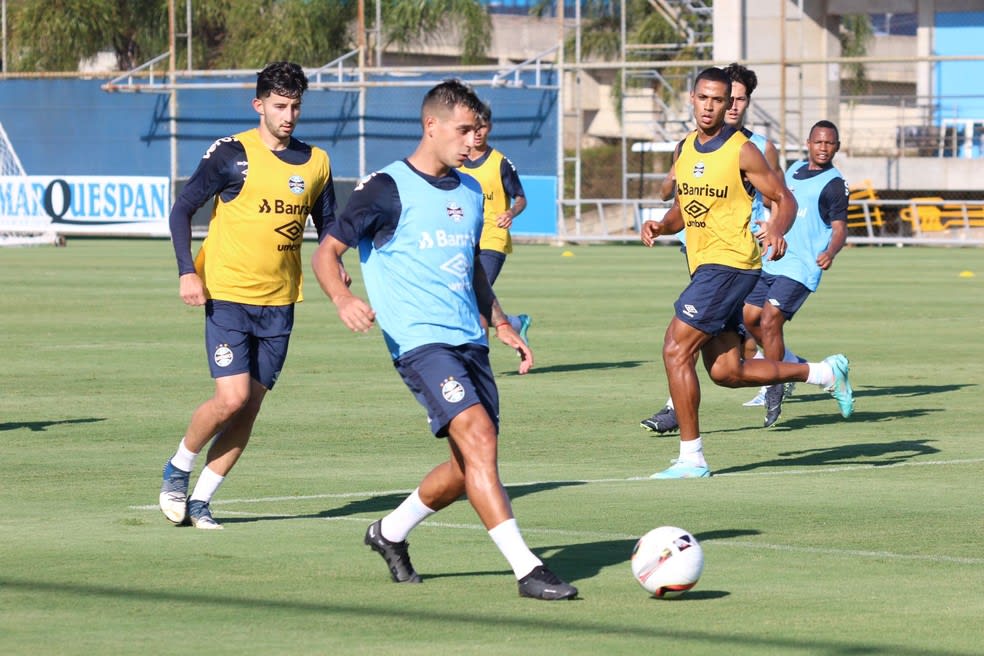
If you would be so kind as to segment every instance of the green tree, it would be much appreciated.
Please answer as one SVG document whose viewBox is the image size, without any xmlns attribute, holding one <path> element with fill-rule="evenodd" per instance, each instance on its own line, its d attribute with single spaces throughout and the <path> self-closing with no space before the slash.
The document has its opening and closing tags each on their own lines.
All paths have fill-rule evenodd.
<svg viewBox="0 0 984 656">
<path fill-rule="evenodd" d="M 189 65 L 185 37 L 176 38 L 176 61 L 179 68 L 205 69 L 226 68 L 231 69 L 258 68 L 273 60 L 289 59 L 307 67 L 319 67 L 356 47 L 355 21 L 360 0 L 192 0 L 192 61 Z M 118 70 L 129 70 L 168 50 L 168 0 L 10 0 L 8 67 L 9 72 L 76 71 L 80 61 L 108 50 L 115 52 Z M 491 41 L 491 19 L 479 0 L 380 0 L 385 44 L 393 44 L 404 50 L 430 41 L 438 34 L 459 40 L 464 64 L 484 61 Z M 174 0 L 177 32 L 185 32 L 185 1 Z M 371 25 L 376 0 L 365 0 L 367 20 Z"/>
<path fill-rule="evenodd" d="M 866 55 L 868 42 L 874 36 L 870 16 L 864 14 L 843 15 L 838 36 L 840 41 L 843 57 L 861 57 Z M 868 81 L 866 75 L 866 69 L 864 63 L 846 63 L 847 74 L 844 79 L 845 90 L 848 94 L 855 95 L 866 93 L 868 89 Z"/>
<path fill-rule="evenodd" d="M 442 37 L 458 33 L 462 50 L 461 61 L 464 65 L 480 63 L 487 57 L 491 39 L 491 19 L 485 7 L 477 0 L 380 0 L 382 4 L 383 39 L 385 44 L 393 44 L 404 50 L 416 44 L 425 44 L 436 40 L 438 34 Z M 366 0 L 367 6 L 373 6 L 373 0 Z"/>
<path fill-rule="evenodd" d="M 223 41 L 213 45 L 213 55 L 207 63 L 210 68 L 258 68 L 271 61 L 284 60 L 294 61 L 306 67 L 322 66 L 355 47 L 352 30 L 358 4 L 356 0 L 311 1 L 307 0 L 253 0 L 249 2 L 234 2 L 230 0 L 212 0 L 225 5 Z"/>
<path fill-rule="evenodd" d="M 24 0 L 11 4 L 7 70 L 14 72 L 49 71 L 76 71 L 80 62 L 110 48 L 115 52 L 119 69 L 127 70 L 167 49 L 167 0 Z"/>
</svg>

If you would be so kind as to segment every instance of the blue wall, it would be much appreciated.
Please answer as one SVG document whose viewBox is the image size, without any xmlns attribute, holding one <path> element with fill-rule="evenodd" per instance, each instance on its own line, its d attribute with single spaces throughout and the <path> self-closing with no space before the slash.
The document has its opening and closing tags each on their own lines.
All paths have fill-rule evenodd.
<svg viewBox="0 0 984 656">
<path fill-rule="evenodd" d="M 155 93 L 107 93 L 100 88 L 104 80 L 55 79 L 15 80 L 0 82 L 0 119 L 28 175 L 170 175 L 170 160 L 168 95 Z M 490 141 L 513 161 L 536 200 L 516 225 L 518 235 L 536 225 L 535 234 L 554 234 L 557 143 L 557 93 L 548 89 L 493 88 L 476 84 L 479 95 L 492 105 L 494 126 Z M 251 106 L 253 88 L 181 90 L 178 95 L 178 178 L 190 177 L 208 146 L 217 138 L 257 126 L 258 118 Z M 423 86 L 371 88 L 367 94 L 366 129 L 366 165 L 368 173 L 411 153 L 419 141 L 419 107 L 429 84 L 454 74 L 414 77 Z M 306 93 L 297 138 L 328 150 L 339 185 L 348 184 L 359 176 L 358 97 L 356 92 L 312 90 Z M 244 82 L 244 78 L 208 79 L 217 82 Z"/>
</svg>

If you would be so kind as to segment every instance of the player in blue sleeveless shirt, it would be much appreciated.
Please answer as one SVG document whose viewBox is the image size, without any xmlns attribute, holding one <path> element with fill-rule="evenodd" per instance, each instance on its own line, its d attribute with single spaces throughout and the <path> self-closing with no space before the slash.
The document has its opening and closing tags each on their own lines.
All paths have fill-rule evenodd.
<svg viewBox="0 0 984 656">
<path fill-rule="evenodd" d="M 785 180 L 798 202 L 798 215 L 786 235 L 787 253 L 781 260 L 763 260 L 763 270 L 759 282 L 746 299 L 743 311 L 743 324 L 762 348 L 767 359 L 790 361 L 784 340 L 783 325 L 792 319 L 811 293 L 816 291 L 824 271 L 828 270 L 846 242 L 847 228 L 848 186 L 839 170 L 833 164 L 833 159 L 839 148 L 839 135 L 836 125 L 823 119 L 812 127 L 806 143 L 808 158 L 794 163 L 786 170 Z M 766 414 L 764 427 L 773 426 L 780 417 L 784 395 L 781 384 L 766 387 L 765 400 Z"/>
<path fill-rule="evenodd" d="M 395 510 L 368 526 L 364 542 L 385 559 L 394 582 L 416 583 L 421 581 L 409 558 L 406 537 L 423 520 L 465 495 L 516 575 L 520 596 L 549 600 L 576 598 L 578 590 L 557 577 L 531 552 L 520 533 L 507 493 L 499 477 L 497 459 L 499 399 L 489 359 L 488 341 L 480 319 L 482 314 L 502 342 L 516 350 L 520 357 L 519 374 L 526 374 L 533 365 L 533 352 L 508 322 L 477 256 L 483 224 L 483 192 L 477 180 L 454 170 L 464 163 L 474 142 L 482 103 L 470 87 L 450 79 L 432 88 L 424 98 L 421 113 L 423 135 L 415 152 L 362 180 L 314 254 L 312 265 L 322 289 L 331 298 L 343 323 L 354 332 L 366 332 L 377 322 L 398 373 L 427 412 L 432 434 L 447 439 L 450 457 L 430 471 L 415 490 Z M 348 248 L 358 248 L 369 303 L 354 295 L 346 285 L 340 257 Z"/>
</svg>

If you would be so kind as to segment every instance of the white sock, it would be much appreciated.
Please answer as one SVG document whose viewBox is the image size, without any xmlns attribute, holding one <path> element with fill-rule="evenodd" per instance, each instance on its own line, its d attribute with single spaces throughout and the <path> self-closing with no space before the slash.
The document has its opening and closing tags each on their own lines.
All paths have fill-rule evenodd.
<svg viewBox="0 0 984 656">
<path fill-rule="evenodd" d="M 428 507 L 421 501 L 418 488 L 413 491 L 398 507 L 381 520 L 380 532 L 384 538 L 392 542 L 403 542 L 411 530 L 436 511 Z"/>
<path fill-rule="evenodd" d="M 827 387 L 833 384 L 835 380 L 834 372 L 829 364 L 825 362 L 813 363 L 807 363 L 809 367 L 809 373 L 806 383 Z"/>
<path fill-rule="evenodd" d="M 675 409 L 674 406 L 673 402 L 672 397 L 668 397 L 667 401 L 665 405 L 667 407 L 671 409 Z"/>
<path fill-rule="evenodd" d="M 209 502 L 217 490 L 224 480 L 224 476 L 218 475 L 207 466 L 202 471 L 197 481 L 193 492 L 189 499 L 201 501 Z"/>
<path fill-rule="evenodd" d="M 507 319 L 514 330 L 518 333 L 523 325 L 517 315 L 507 315 Z"/>
<path fill-rule="evenodd" d="M 543 564 L 529 549 L 522 537 L 518 528 L 518 523 L 514 517 L 505 521 L 488 531 L 489 535 L 509 563 L 518 581 L 529 573 L 535 568 Z"/>
<path fill-rule="evenodd" d="M 183 471 L 190 472 L 194 470 L 195 461 L 198 454 L 191 452 L 186 446 L 183 437 L 177 451 L 170 461 L 173 466 Z"/>
<path fill-rule="evenodd" d="M 707 466 L 702 450 L 702 438 L 699 437 L 694 440 L 680 441 L 679 461 L 685 462 L 700 466 Z"/>
</svg>

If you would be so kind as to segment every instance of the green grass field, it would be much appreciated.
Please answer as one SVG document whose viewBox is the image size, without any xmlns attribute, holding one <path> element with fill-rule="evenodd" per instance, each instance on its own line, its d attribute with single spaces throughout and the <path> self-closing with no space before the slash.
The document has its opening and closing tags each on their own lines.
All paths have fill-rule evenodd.
<svg viewBox="0 0 984 656">
<path fill-rule="evenodd" d="M 66 248 L 0 249 L 2 391 L 0 399 L 0 654 L 633 654 L 644 653 L 856 656 L 972 655 L 982 653 L 984 605 L 984 441 L 984 371 L 984 251 L 977 249 L 850 248 L 842 253 L 817 294 L 787 328 L 787 343 L 812 361 L 839 351 L 850 356 L 857 401 L 854 417 L 844 422 L 829 395 L 801 384 L 775 429 L 761 430 L 762 409 L 741 407 L 754 391 L 717 388 L 702 371 L 704 448 L 715 476 L 704 480 L 650 481 L 677 453 L 677 437 L 653 437 L 638 426 L 668 395 L 660 357 L 662 334 L 686 278 L 682 257 L 673 247 L 519 245 L 496 286 L 506 310 L 533 314 L 534 372 L 517 377 L 515 354 L 497 342 L 492 353 L 502 396 L 501 469 L 527 542 L 562 576 L 580 587 L 581 600 L 549 604 L 519 598 L 511 572 L 465 501 L 423 523 L 411 536 L 411 553 L 424 585 L 393 585 L 381 560 L 361 543 L 366 525 L 395 506 L 446 453 L 445 443 L 430 438 L 423 414 L 392 368 L 379 333 L 349 334 L 309 274 L 286 369 L 260 416 L 250 447 L 212 504 L 224 532 L 171 527 L 156 507 L 161 467 L 176 446 L 194 407 L 212 393 L 202 348 L 202 313 L 180 303 L 171 246 L 165 241 L 76 240 Z M 700 539 L 707 563 L 699 586 L 677 601 L 651 600 L 632 578 L 628 560 L 635 540 L 649 529 L 666 524 L 683 526 Z"/>
</svg>

